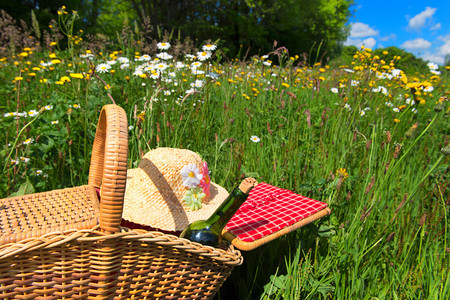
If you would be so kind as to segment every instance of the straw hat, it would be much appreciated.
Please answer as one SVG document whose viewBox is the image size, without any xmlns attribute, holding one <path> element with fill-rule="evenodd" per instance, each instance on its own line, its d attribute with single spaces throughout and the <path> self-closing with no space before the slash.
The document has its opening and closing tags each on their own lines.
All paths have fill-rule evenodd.
<svg viewBox="0 0 450 300">
<path fill-rule="evenodd" d="M 128 170 L 123 213 L 123 219 L 135 223 L 167 231 L 181 231 L 193 221 L 207 219 L 228 196 L 228 192 L 222 187 L 209 181 L 209 173 L 206 162 L 202 160 L 198 154 L 189 150 L 170 148 L 157 148 L 146 153 L 136 169 Z"/>
</svg>

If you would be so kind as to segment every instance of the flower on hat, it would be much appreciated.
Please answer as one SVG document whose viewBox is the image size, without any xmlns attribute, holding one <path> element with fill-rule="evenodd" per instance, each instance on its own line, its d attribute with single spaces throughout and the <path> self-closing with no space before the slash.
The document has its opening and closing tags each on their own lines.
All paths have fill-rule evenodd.
<svg viewBox="0 0 450 300">
<path fill-rule="evenodd" d="M 184 166 L 180 173 L 182 175 L 183 185 L 190 189 L 196 187 L 200 184 L 200 180 L 204 177 L 202 176 L 204 175 L 200 174 L 200 171 L 195 164 L 189 164 L 185 166 Z"/>
<path fill-rule="evenodd" d="M 210 193 L 210 178 L 209 174 L 210 172 L 207 165 L 207 162 L 205 161 L 202 166 L 202 174 L 203 176 L 201 180 L 200 181 L 200 187 L 202 187 L 203 191 L 204 194 L 208 197 Z"/>
<path fill-rule="evenodd" d="M 201 188 L 197 187 L 196 188 L 192 188 L 187 191 L 183 199 L 188 207 L 192 210 L 197 210 L 201 208 L 202 206 L 202 199 L 206 197 L 205 193 L 203 193 Z"/>
</svg>

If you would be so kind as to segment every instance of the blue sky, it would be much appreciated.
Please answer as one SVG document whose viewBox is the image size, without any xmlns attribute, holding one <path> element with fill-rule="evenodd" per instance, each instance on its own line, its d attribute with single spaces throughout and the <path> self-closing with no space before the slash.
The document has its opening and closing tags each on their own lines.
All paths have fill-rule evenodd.
<svg viewBox="0 0 450 300">
<path fill-rule="evenodd" d="M 358 47 L 362 45 L 373 49 L 391 46 L 396 46 L 414 54 L 422 58 L 427 61 L 431 61 L 443 65 L 445 62 L 445 55 L 450 53 L 450 0 L 433 1 L 419 0 L 402 1 L 390 0 L 355 0 L 352 9 L 354 12 L 350 20 L 352 28 L 350 36 L 345 43 L 347 45 L 354 45 Z"/>
</svg>

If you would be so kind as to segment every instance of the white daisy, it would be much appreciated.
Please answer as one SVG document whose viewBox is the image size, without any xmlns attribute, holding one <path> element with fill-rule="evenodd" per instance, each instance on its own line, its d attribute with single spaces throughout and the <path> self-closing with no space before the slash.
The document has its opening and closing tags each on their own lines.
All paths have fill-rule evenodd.
<svg viewBox="0 0 450 300">
<path fill-rule="evenodd" d="M 200 52 L 197 52 L 197 54 L 198 60 L 203 61 L 207 60 L 207 59 L 211 58 L 212 54 L 210 51 L 204 51 Z"/>
<path fill-rule="evenodd" d="M 136 60 L 139 61 L 149 61 L 151 60 L 151 56 L 150 56 L 146 54 L 145 54 L 141 56 Z"/>
<path fill-rule="evenodd" d="M 161 59 L 166 60 L 171 59 L 174 57 L 166 52 L 160 52 L 162 53 L 158 53 L 156 56 Z"/>
<path fill-rule="evenodd" d="M 258 136 L 254 135 L 253 134 L 250 138 L 251 141 L 255 143 L 260 142 L 260 138 Z"/>
<path fill-rule="evenodd" d="M 165 42 L 161 42 L 157 44 L 157 48 L 161 50 L 168 50 L 170 47 L 171 46 L 170 43 Z"/>
<path fill-rule="evenodd" d="M 331 88 L 331 92 L 335 93 L 336 94 L 339 92 L 337 88 Z"/>
<path fill-rule="evenodd" d="M 97 64 L 96 71 L 99 73 L 108 73 L 109 71 L 110 68 L 111 70 L 111 65 L 110 65 L 106 63 L 102 63 L 98 65 Z"/>
<path fill-rule="evenodd" d="M 203 176 L 198 168 L 195 164 L 189 164 L 185 166 L 184 166 L 180 173 L 182 177 L 183 183 L 183 185 L 189 188 L 193 188 L 197 187 L 203 177 Z"/>
<path fill-rule="evenodd" d="M 216 45 L 208 44 L 207 45 L 203 45 L 202 50 L 207 51 L 213 51 L 217 49 L 217 46 Z"/>
</svg>

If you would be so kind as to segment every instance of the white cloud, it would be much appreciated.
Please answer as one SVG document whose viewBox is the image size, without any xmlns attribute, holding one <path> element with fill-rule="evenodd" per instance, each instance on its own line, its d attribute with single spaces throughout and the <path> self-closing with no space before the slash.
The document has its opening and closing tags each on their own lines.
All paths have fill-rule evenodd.
<svg viewBox="0 0 450 300">
<path fill-rule="evenodd" d="M 438 23 L 436 24 L 430 28 L 432 30 L 436 30 L 441 29 L 441 23 Z"/>
<path fill-rule="evenodd" d="M 446 63 L 445 60 L 447 55 L 450 55 L 450 35 L 445 35 L 447 36 L 440 36 L 436 41 L 436 43 L 441 43 L 441 45 L 434 50 L 436 51 L 427 51 L 420 57 L 422 58 L 426 61 L 434 62 L 440 65 L 444 65 Z"/>
<path fill-rule="evenodd" d="M 350 37 L 353 38 L 360 38 L 378 35 L 378 31 L 372 28 L 367 24 L 359 22 L 358 22 L 351 24 L 351 30 Z"/>
<path fill-rule="evenodd" d="M 425 40 L 422 38 L 417 38 L 417 39 L 406 41 L 400 46 L 402 47 L 409 50 L 418 50 L 430 48 L 431 44 L 429 41 Z"/>
<path fill-rule="evenodd" d="M 393 40 L 395 40 L 397 36 L 395 35 L 397 34 L 392 33 L 386 36 L 382 37 L 379 38 L 380 41 L 388 41 L 392 39 Z"/>
<path fill-rule="evenodd" d="M 363 44 L 365 47 L 372 48 L 376 45 L 376 40 L 373 38 L 371 37 L 363 40 Z"/>
<path fill-rule="evenodd" d="M 376 44 L 377 43 L 375 39 L 371 37 L 370 38 L 364 39 L 365 40 L 361 39 L 348 38 L 344 43 L 344 45 L 348 46 L 351 45 L 355 46 L 359 48 L 363 45 L 366 47 L 371 48 L 373 48 Z"/>
<path fill-rule="evenodd" d="M 425 26 L 428 19 L 430 19 L 431 20 L 433 16 L 436 11 L 436 8 L 426 7 L 426 9 L 409 20 L 408 27 L 408 29 L 419 30 Z"/>
</svg>

